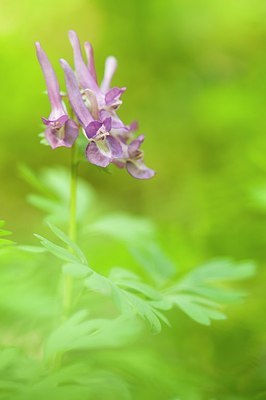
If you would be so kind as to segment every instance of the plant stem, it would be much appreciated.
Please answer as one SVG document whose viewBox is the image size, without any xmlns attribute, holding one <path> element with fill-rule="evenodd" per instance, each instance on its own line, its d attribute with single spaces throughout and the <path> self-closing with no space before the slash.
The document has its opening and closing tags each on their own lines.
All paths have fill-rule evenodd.
<svg viewBox="0 0 266 400">
<path fill-rule="evenodd" d="M 70 203 L 69 226 L 69 232 L 68 230 L 69 239 L 74 242 L 76 241 L 77 225 L 76 217 L 77 207 L 77 171 L 78 167 L 77 154 L 77 146 L 74 144 L 71 149 L 71 169 L 70 192 Z M 71 275 L 64 274 L 63 279 L 63 318 L 65 319 L 68 315 L 70 311 L 71 307 L 72 294 L 73 290 L 73 283 Z"/>
<path fill-rule="evenodd" d="M 71 150 L 71 173 L 70 194 L 70 209 L 69 230 L 69 237 L 74 243 L 76 240 L 76 219 L 77 191 L 77 171 L 78 167 L 77 154 L 77 146 L 74 144 Z"/>
</svg>

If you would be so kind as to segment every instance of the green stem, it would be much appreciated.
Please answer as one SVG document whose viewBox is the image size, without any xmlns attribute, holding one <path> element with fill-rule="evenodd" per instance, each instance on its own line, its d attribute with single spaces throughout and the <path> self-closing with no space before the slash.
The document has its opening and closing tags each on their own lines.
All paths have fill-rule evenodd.
<svg viewBox="0 0 266 400">
<path fill-rule="evenodd" d="M 78 167 L 77 154 L 77 147 L 75 143 L 71 149 L 71 170 L 70 193 L 70 206 L 69 225 L 69 229 L 68 233 L 70 240 L 74 242 L 76 241 L 77 229 L 76 213 L 77 209 L 77 171 Z M 63 318 L 65 319 L 68 315 L 70 311 L 71 307 L 73 287 L 72 276 L 64 274 L 63 279 Z"/>
<path fill-rule="evenodd" d="M 78 167 L 77 156 L 77 146 L 74 144 L 71 150 L 71 174 L 70 195 L 70 210 L 69 231 L 69 237 L 74 243 L 76 240 L 76 221 L 77 189 L 77 171 Z"/>
</svg>

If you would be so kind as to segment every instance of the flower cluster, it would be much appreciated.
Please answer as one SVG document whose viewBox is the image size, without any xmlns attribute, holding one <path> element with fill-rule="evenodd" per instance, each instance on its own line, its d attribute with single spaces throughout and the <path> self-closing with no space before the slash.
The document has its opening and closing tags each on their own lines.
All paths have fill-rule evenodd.
<svg viewBox="0 0 266 400">
<path fill-rule="evenodd" d="M 144 135 L 134 136 L 138 124 L 125 125 L 117 114 L 117 110 L 122 103 L 121 96 L 127 88 L 110 87 L 112 77 L 117 67 L 117 60 L 111 56 L 106 59 L 104 75 L 102 82 L 98 84 L 94 61 L 93 49 L 89 42 L 85 42 L 84 46 L 87 62 L 83 58 L 80 43 L 76 32 L 70 30 L 69 39 L 73 49 L 75 72 L 64 59 L 59 60 L 64 71 L 67 95 L 63 96 L 60 91 L 59 84 L 52 66 L 46 54 L 38 41 L 36 45 L 37 56 L 46 82 L 47 91 L 51 106 L 51 112 L 48 119 L 41 118 L 46 126 L 45 133 L 46 140 L 53 149 L 61 146 L 70 147 L 75 143 L 81 129 L 88 142 L 86 147 L 85 154 L 88 161 L 98 166 L 105 167 L 112 163 L 121 168 L 125 167 L 134 178 L 147 179 L 154 176 L 154 171 L 145 165 L 143 159 L 143 152 L 140 147 L 144 139 Z M 63 99 L 68 99 L 69 107 L 69 113 Z"/>
</svg>

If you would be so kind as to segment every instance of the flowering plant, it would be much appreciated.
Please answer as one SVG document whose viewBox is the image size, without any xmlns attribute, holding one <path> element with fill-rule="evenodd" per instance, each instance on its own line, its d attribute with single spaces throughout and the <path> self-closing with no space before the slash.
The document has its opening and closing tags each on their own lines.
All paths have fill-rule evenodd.
<svg viewBox="0 0 266 400">
<path fill-rule="evenodd" d="M 45 125 L 45 141 L 54 149 L 58 147 L 70 147 L 72 155 L 70 173 L 61 168 L 47 169 L 36 175 L 27 167 L 21 167 L 21 174 L 34 189 L 35 193 L 29 196 L 30 203 L 45 213 L 45 221 L 54 239 L 41 235 L 35 235 L 41 245 L 18 245 L 7 237 L 11 232 L 4 229 L 4 222 L 0 220 L 0 286 L 0 308 L 8 314 L 1 329 L 0 368 L 0 400 L 77 400 L 114 399 L 129 400 L 138 398 L 142 390 L 154 399 L 174 399 L 182 393 L 182 382 L 176 379 L 172 369 L 168 379 L 162 378 L 160 368 L 169 368 L 168 361 L 158 358 L 158 340 L 152 350 L 150 331 L 145 334 L 145 325 L 150 326 L 152 333 L 160 333 L 163 324 L 169 325 L 169 310 L 178 308 L 198 324 L 210 325 L 211 321 L 225 319 L 224 306 L 243 297 L 243 292 L 228 290 L 227 282 L 250 277 L 255 272 L 252 262 L 238 263 L 225 259 L 213 260 L 187 271 L 180 271 L 163 250 L 157 239 L 155 226 L 147 219 L 122 213 L 103 212 L 93 189 L 77 175 L 80 154 L 90 162 L 103 168 L 112 163 L 125 168 L 132 176 L 142 179 L 152 178 L 154 171 L 146 167 L 140 147 L 144 139 L 143 134 L 135 138 L 136 123 L 125 125 L 116 114 L 125 88 L 110 88 L 111 79 L 116 67 L 116 61 L 112 56 L 107 59 L 102 85 L 98 86 L 91 44 L 85 42 L 88 64 L 84 63 L 77 34 L 71 30 L 69 36 L 74 52 L 75 73 L 64 59 L 60 61 L 65 75 L 67 94 L 61 92 L 53 69 L 40 44 L 36 43 L 37 54 L 46 82 L 51 108 L 50 117 L 42 119 Z M 116 256 L 126 252 L 126 262 L 129 268 L 118 267 Z M 148 343 L 136 341 L 142 336 Z M 16 293 L 18 302 L 9 294 Z M 159 360 L 159 369 L 153 360 Z"/>
<path fill-rule="evenodd" d="M 87 57 L 87 65 L 83 59 L 79 40 L 75 31 L 69 31 L 69 37 L 74 55 L 75 73 L 64 59 L 59 60 L 64 71 L 67 94 L 62 96 L 55 73 L 48 59 L 39 42 L 36 43 L 37 56 L 44 75 L 51 107 L 51 112 L 48 119 L 42 118 L 46 126 L 45 135 L 46 140 L 52 148 L 63 146 L 72 147 L 77 139 L 80 127 L 87 141 L 85 154 L 88 161 L 101 167 L 105 167 L 112 163 L 127 170 L 134 178 L 147 179 L 154 176 L 154 171 L 145 165 L 143 159 L 143 152 L 139 149 L 144 139 L 144 135 L 133 137 L 138 125 L 134 122 L 129 125 L 124 124 L 116 113 L 122 103 L 121 96 L 127 88 L 110 87 L 112 78 L 118 64 L 114 57 L 107 57 L 104 75 L 101 85 L 98 84 L 92 45 L 86 41 L 84 45 Z M 69 110 L 68 112 L 63 97 L 68 100 Z"/>
</svg>

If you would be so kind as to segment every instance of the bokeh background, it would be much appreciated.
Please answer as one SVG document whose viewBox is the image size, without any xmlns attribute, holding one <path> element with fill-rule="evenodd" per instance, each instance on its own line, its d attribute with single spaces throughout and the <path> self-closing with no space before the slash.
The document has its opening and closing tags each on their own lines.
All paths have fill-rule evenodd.
<svg viewBox="0 0 266 400">
<path fill-rule="evenodd" d="M 101 77 L 106 56 L 115 54 L 120 64 L 113 84 L 128 87 L 120 114 L 128 123 L 135 119 L 139 120 L 140 130 L 146 134 L 145 155 L 146 163 L 157 171 L 156 178 L 147 182 L 134 180 L 123 171 L 112 168 L 107 175 L 91 165 L 83 164 L 79 173 L 92 184 L 99 195 L 115 211 L 125 211 L 149 217 L 158 225 L 162 244 L 176 264 L 182 268 L 190 268 L 212 257 L 227 256 L 237 260 L 250 259 L 258 264 L 257 276 L 246 285 L 250 295 L 244 303 L 230 308 L 228 321 L 216 323 L 210 328 L 200 327 L 180 313 L 173 316 L 173 329 L 152 340 L 160 353 L 170 360 L 172 379 L 183 381 L 186 399 L 266 399 L 265 294 L 264 288 L 266 253 L 266 57 L 266 2 L 262 0 L 217 1 L 213 0 L 39 0 L 6 1 L 0 0 L 1 89 L 0 204 L 1 218 L 8 221 L 8 228 L 14 231 L 16 240 L 31 240 L 31 232 L 36 231 L 41 224 L 41 216 L 24 201 L 29 188 L 18 173 L 18 164 L 23 163 L 38 171 L 44 166 L 69 165 L 69 152 L 65 149 L 52 150 L 39 144 L 38 133 L 42 130 L 40 117 L 49 115 L 49 104 L 44 93 L 44 81 L 34 52 L 34 41 L 39 40 L 51 59 L 62 84 L 64 78 L 57 59 L 63 57 L 69 60 L 72 56 L 67 36 L 68 29 L 75 29 L 82 40 L 90 40 L 94 46 L 97 68 Z M 173 370 L 179 359 L 184 364 Z"/>
</svg>

